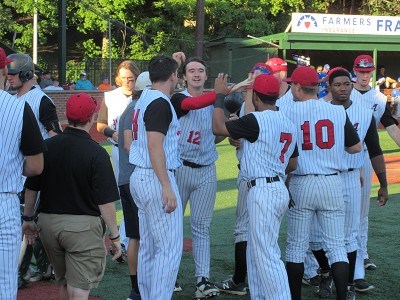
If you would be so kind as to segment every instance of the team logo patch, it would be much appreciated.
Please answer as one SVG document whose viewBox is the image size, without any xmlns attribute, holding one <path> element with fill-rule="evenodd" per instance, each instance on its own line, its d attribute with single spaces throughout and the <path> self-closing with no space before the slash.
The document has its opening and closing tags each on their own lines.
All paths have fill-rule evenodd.
<svg viewBox="0 0 400 300">
<path fill-rule="evenodd" d="M 307 14 L 305 15 L 303 15 L 299 20 L 297 24 L 297 27 L 304 27 L 307 29 L 319 27 L 318 26 L 316 19 L 312 16 Z"/>
</svg>

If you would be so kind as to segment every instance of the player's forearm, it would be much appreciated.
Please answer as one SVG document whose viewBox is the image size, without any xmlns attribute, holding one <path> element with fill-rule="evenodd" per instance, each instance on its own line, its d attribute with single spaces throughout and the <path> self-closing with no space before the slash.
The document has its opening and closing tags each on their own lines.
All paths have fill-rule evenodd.
<svg viewBox="0 0 400 300">
<path fill-rule="evenodd" d="M 255 111 L 255 109 L 252 101 L 253 95 L 253 89 L 249 89 L 249 87 L 246 91 L 245 100 L 245 114 L 247 114 Z"/>
<path fill-rule="evenodd" d="M 218 108 L 216 107 L 213 112 L 212 125 L 213 134 L 217 136 L 221 136 L 228 137 L 230 136 L 225 124 L 226 116 L 225 118 L 224 112 L 222 108 Z"/>
<path fill-rule="evenodd" d="M 102 204 L 104 205 L 99 205 L 99 210 L 100 208 L 101 215 L 110 231 L 111 237 L 115 237 L 119 235 L 119 233 L 116 220 L 115 206 L 114 202 L 110 202 L 112 203 Z"/>
<path fill-rule="evenodd" d="M 387 127 L 386 128 L 387 131 L 389 135 L 398 146 L 400 147 L 400 130 L 396 124 L 394 124 Z"/>
<path fill-rule="evenodd" d="M 38 192 L 36 191 L 31 190 L 27 188 L 25 189 L 24 202 L 25 202 L 23 215 L 28 216 L 30 216 L 29 217 L 34 215 L 34 206 L 37 198 Z"/>
<path fill-rule="evenodd" d="M 386 168 L 383 155 L 379 155 L 371 159 L 371 163 L 375 173 L 379 181 L 381 187 L 387 187 L 387 183 Z"/>
</svg>

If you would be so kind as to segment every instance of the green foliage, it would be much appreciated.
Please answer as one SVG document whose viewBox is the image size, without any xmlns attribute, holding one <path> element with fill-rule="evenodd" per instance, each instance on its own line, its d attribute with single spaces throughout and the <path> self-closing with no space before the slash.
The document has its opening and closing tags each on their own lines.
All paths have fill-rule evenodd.
<svg viewBox="0 0 400 300">
<path fill-rule="evenodd" d="M 72 61 L 67 61 L 66 66 L 66 82 L 75 82 L 79 77 L 80 72 L 82 72 L 82 70 L 85 70 L 85 61 L 80 61 L 78 62 L 74 61 L 70 60 Z"/>
<path fill-rule="evenodd" d="M 108 36 L 109 21 L 111 19 L 112 57 L 129 57 L 135 59 L 148 59 L 158 52 L 170 54 L 178 49 L 190 54 L 194 52 L 195 40 L 196 0 L 99 0 L 95 1 L 83 0 L 69 0 L 67 4 L 67 22 L 69 32 L 81 32 L 83 42 L 78 43 L 78 48 L 85 57 L 103 56 L 108 58 L 108 51 L 101 51 L 103 44 L 103 37 Z M 400 7 L 397 0 L 385 2 L 362 0 L 348 0 L 344 1 L 326 0 L 206 0 L 205 7 L 204 41 L 225 37 L 245 37 L 249 35 L 261 36 L 279 32 L 286 28 L 290 20 L 291 12 L 307 12 L 388 15 L 400 15 Z M 57 1 L 43 0 L 3 0 L 0 4 L 0 20 L 2 25 L 0 29 L 0 40 L 9 45 L 14 44 L 17 51 L 30 53 L 32 46 L 32 30 L 33 12 L 36 4 L 39 15 L 39 45 L 46 45 L 49 39 L 54 38 L 58 31 L 57 8 Z M 187 27 L 183 24 L 192 24 Z"/>
</svg>

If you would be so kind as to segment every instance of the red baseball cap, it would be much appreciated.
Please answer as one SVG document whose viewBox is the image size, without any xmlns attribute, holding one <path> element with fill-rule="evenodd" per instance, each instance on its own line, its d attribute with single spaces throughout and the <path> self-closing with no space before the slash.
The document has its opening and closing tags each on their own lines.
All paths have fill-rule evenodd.
<svg viewBox="0 0 400 300">
<path fill-rule="evenodd" d="M 78 93 L 80 94 L 75 94 L 70 97 L 67 101 L 66 106 L 66 116 L 69 120 L 84 123 L 89 121 L 97 110 L 97 104 L 96 100 L 92 97 L 85 93 Z"/>
<path fill-rule="evenodd" d="M 344 71 L 348 73 L 350 78 L 351 78 L 350 72 L 345 68 L 341 66 L 337 67 L 336 67 L 332 69 L 327 73 L 328 81 L 329 81 L 331 76 L 334 72 L 339 71 L 339 70 Z"/>
<path fill-rule="evenodd" d="M 358 71 L 363 72 L 361 71 L 368 72 L 373 71 L 376 69 L 374 65 L 374 62 L 371 56 L 369 55 L 360 55 L 355 59 L 353 67 L 355 71 Z"/>
<path fill-rule="evenodd" d="M 266 65 L 268 65 L 271 69 L 273 73 L 277 72 L 278 71 L 287 71 L 287 64 L 283 59 L 276 57 L 274 58 L 272 58 L 266 61 Z"/>
<path fill-rule="evenodd" d="M 15 61 L 11 58 L 7 58 L 7 56 L 3 48 L 0 47 L 0 69 L 2 69 L 9 63 L 13 61 Z"/>
<path fill-rule="evenodd" d="M 316 70 L 309 66 L 299 66 L 292 72 L 291 77 L 282 80 L 285 82 L 292 82 L 297 83 L 301 85 L 308 86 L 317 86 L 318 84 L 318 74 Z"/>
<path fill-rule="evenodd" d="M 253 90 L 267 96 L 278 96 L 279 94 L 280 86 L 279 82 L 273 75 L 265 74 L 261 74 L 255 78 L 253 86 Z"/>
</svg>

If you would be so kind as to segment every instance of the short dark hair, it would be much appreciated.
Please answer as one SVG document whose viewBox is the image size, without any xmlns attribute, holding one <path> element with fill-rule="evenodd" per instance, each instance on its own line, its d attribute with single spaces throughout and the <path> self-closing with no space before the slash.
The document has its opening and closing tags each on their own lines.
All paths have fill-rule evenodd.
<svg viewBox="0 0 400 300">
<path fill-rule="evenodd" d="M 178 64 L 173 58 L 163 55 L 157 55 L 151 59 L 148 66 L 149 76 L 152 83 L 159 82 L 163 82 L 167 81 L 171 74 L 175 73 L 178 68 Z"/>
<path fill-rule="evenodd" d="M 329 85 L 333 84 L 332 83 L 334 78 L 338 77 L 342 77 L 343 76 L 348 77 L 351 81 L 351 77 L 350 74 L 347 70 L 343 69 L 339 69 L 334 71 L 330 74 L 329 75 Z"/>
<path fill-rule="evenodd" d="M 264 104 L 268 104 L 273 105 L 277 102 L 276 101 L 279 97 L 279 95 L 266 95 L 258 92 L 254 90 L 254 92 L 257 96 Z"/>
<path fill-rule="evenodd" d="M 187 59 L 183 65 L 182 71 L 183 69 L 183 74 L 186 74 L 186 68 L 189 63 L 193 62 L 197 62 L 203 65 L 204 66 L 206 71 L 207 71 L 207 67 L 205 63 L 201 58 L 197 57 L 191 57 Z"/>
</svg>

